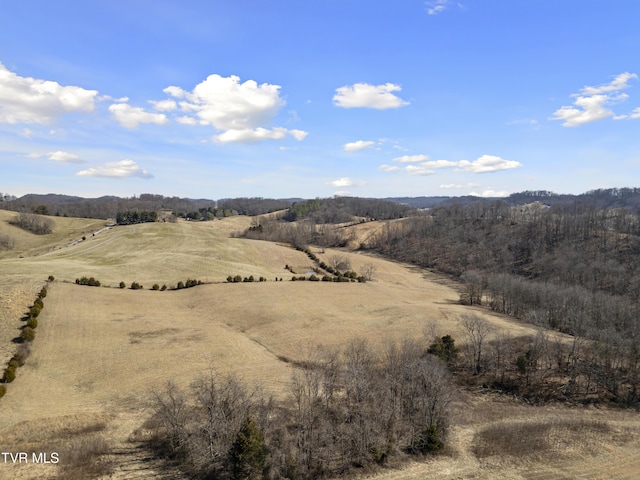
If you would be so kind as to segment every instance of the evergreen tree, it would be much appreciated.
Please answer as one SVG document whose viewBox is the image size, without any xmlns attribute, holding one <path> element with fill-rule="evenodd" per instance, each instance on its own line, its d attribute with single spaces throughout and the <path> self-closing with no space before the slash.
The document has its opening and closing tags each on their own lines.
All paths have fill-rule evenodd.
<svg viewBox="0 0 640 480">
<path fill-rule="evenodd" d="M 243 425 L 229 451 L 229 457 L 231 476 L 232 480 L 252 480 L 262 478 L 265 465 L 266 451 L 262 434 L 252 418 L 249 415 Z"/>
</svg>

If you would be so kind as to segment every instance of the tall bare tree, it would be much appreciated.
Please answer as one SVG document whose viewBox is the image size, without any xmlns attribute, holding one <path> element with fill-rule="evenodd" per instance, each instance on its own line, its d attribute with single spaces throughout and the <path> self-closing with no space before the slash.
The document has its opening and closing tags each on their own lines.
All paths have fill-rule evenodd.
<svg viewBox="0 0 640 480">
<path fill-rule="evenodd" d="M 483 363 L 483 356 L 485 344 L 489 335 L 492 331 L 492 327 L 486 319 L 474 314 L 462 316 L 461 324 L 464 329 L 466 334 L 468 358 L 469 366 L 474 374 L 478 374 L 482 371 Z"/>
</svg>

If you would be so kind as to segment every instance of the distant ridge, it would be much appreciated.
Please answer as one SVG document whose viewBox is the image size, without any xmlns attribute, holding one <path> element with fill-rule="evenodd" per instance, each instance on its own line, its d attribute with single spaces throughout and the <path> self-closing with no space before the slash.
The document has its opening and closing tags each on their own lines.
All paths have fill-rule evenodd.
<svg viewBox="0 0 640 480">
<path fill-rule="evenodd" d="M 46 194 L 27 194 L 19 198 L 6 200 L 12 196 L 0 197 L 0 208 L 23 212 L 31 212 L 44 205 L 48 214 L 93 218 L 114 218 L 118 211 L 129 210 L 166 210 L 186 212 L 212 207 L 233 210 L 240 214 L 253 215 L 289 208 L 293 204 L 306 200 L 301 198 L 285 198 L 273 199 L 258 197 L 227 198 L 218 200 L 171 197 L 155 194 L 147 194 L 126 198 L 108 195 L 97 198 L 87 198 L 62 194 L 50 193 Z M 579 205 L 592 205 L 599 208 L 640 208 L 640 187 L 623 187 L 592 190 L 581 194 L 561 194 L 545 190 L 527 191 L 514 193 L 506 197 L 446 196 L 391 197 L 381 198 L 361 198 L 361 200 L 377 201 L 382 200 L 401 204 L 411 208 L 423 209 L 457 204 L 464 205 L 480 202 L 490 202 L 499 201 L 514 205 L 522 205 L 537 202 L 550 206 L 574 204 Z"/>
</svg>

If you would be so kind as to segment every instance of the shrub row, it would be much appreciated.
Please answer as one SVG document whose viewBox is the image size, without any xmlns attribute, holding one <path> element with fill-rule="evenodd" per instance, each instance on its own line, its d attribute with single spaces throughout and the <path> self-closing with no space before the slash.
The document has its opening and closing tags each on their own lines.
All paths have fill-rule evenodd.
<svg viewBox="0 0 640 480">
<path fill-rule="evenodd" d="M 29 310 L 26 324 L 22 329 L 20 336 L 21 342 L 15 354 L 9 361 L 4 371 L 2 378 L 3 383 L 10 383 L 14 381 L 16 377 L 18 368 L 24 365 L 30 352 L 30 344 L 35 338 L 35 330 L 38 326 L 38 322 L 37 318 L 44 307 L 43 300 L 47 294 L 47 290 L 44 286 L 37 295 L 32 306 Z M 0 398 L 5 395 L 6 389 L 5 385 L 0 385 Z M 50 276 L 49 278 L 51 282 L 54 278 Z"/>
<path fill-rule="evenodd" d="M 97 287 L 101 286 L 101 282 L 93 277 L 88 277 L 84 276 L 75 280 L 75 283 L 79 285 L 95 286 Z"/>
<path fill-rule="evenodd" d="M 186 282 L 179 281 L 175 289 L 178 290 L 176 289 L 190 288 L 202 284 L 202 280 L 188 279 L 187 278 Z"/>
<path fill-rule="evenodd" d="M 334 277 L 327 275 L 320 277 L 314 274 L 313 274 L 308 277 L 304 275 L 298 276 L 292 276 L 290 281 L 315 281 L 334 282 L 338 283 L 355 282 L 362 282 L 365 280 L 356 279 L 343 276 L 334 276 Z"/>
<path fill-rule="evenodd" d="M 229 275 L 226 279 L 228 283 L 236 283 L 245 282 L 243 283 L 259 281 L 260 282 L 265 282 L 267 281 L 266 277 L 260 276 L 257 281 L 253 275 L 252 275 L 248 277 L 243 277 L 239 275 L 233 276 Z M 278 281 L 278 278 L 276 277 L 275 281 Z M 279 280 L 282 281 L 282 279 Z"/>
<path fill-rule="evenodd" d="M 300 247 L 296 247 L 296 250 L 306 253 L 309 258 L 310 259 L 318 264 L 319 268 L 325 271 L 330 274 L 340 277 L 344 276 L 350 281 L 351 279 L 356 280 L 361 283 L 366 282 L 366 278 L 362 275 L 358 275 L 355 271 L 347 271 L 343 273 L 337 269 L 329 265 L 322 261 L 312 252 L 307 248 Z M 334 280 L 339 282 L 343 282 L 346 280 Z M 346 265 L 348 269 L 349 263 L 347 260 Z M 318 273 L 317 269 L 313 269 Z"/>
<path fill-rule="evenodd" d="M 176 286 L 173 290 L 177 290 L 186 288 L 190 288 L 204 283 L 200 280 L 188 279 L 185 281 L 187 282 L 179 281 Z M 159 291 L 164 291 L 168 289 L 167 285 L 165 283 L 161 287 L 158 283 L 154 283 L 150 290 Z M 145 287 L 136 281 L 135 281 L 130 284 L 130 289 L 135 290 L 143 289 Z M 124 289 L 126 288 L 126 283 L 122 280 L 119 285 L 119 288 Z"/>
</svg>

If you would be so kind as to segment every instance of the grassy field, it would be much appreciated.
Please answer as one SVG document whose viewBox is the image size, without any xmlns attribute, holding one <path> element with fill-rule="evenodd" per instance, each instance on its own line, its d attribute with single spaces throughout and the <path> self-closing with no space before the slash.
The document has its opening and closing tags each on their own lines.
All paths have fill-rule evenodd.
<svg viewBox="0 0 640 480">
<path fill-rule="evenodd" d="M 30 357 L 0 402 L 0 439 L 3 452 L 40 451 L 60 452 L 60 465 L 0 465 L 0 478 L 178 478 L 178 473 L 146 457 L 136 441 L 149 414 L 147 407 L 150 392 L 172 381 L 184 387 L 212 368 L 222 372 L 232 372 L 278 396 L 287 391 L 294 363 L 305 358 L 305 351 L 316 345 L 339 346 L 353 338 L 366 338 L 375 346 L 410 336 L 426 343 L 434 332 L 463 339 L 460 316 L 473 311 L 491 322 L 496 332 L 533 333 L 532 327 L 482 309 L 460 306 L 456 287 L 444 278 L 413 267 L 354 252 L 312 249 L 323 260 L 337 253 L 347 256 L 356 272 L 368 264 L 376 267 L 375 281 L 364 283 L 291 282 L 285 264 L 303 269 L 312 265 L 306 255 L 285 245 L 233 238 L 251 223 L 249 218 L 239 217 L 210 222 L 157 223 L 104 229 L 104 221 L 57 218 L 53 235 L 34 236 L 7 223 L 14 214 L 0 211 L 0 233 L 16 237 L 16 248 L 0 253 L 0 352 L 3 363 L 12 356 L 22 317 L 49 275 L 53 275 Z M 640 445 L 640 421 L 634 412 L 551 406 L 530 408 L 513 399 L 462 391 L 454 406 L 454 419 L 449 446 L 445 455 L 375 475 L 375 479 L 402 480 L 425 478 L 522 478 L 539 480 L 561 478 L 637 478 L 640 462 L 634 454 Z M 206 284 L 178 291 L 150 291 L 152 284 L 172 286 L 191 277 Z M 102 463 L 83 466 L 77 454 L 88 450 L 105 453 Z M 268 282 L 229 284 L 224 280 L 230 275 L 266 277 Z M 74 279 L 84 275 L 100 279 L 102 288 L 75 285 Z M 141 282 L 145 290 L 117 289 L 119 282 Z M 65 470 L 65 461 L 81 465 L 73 471 Z M 517 442 L 525 433 L 531 442 Z"/>
</svg>

